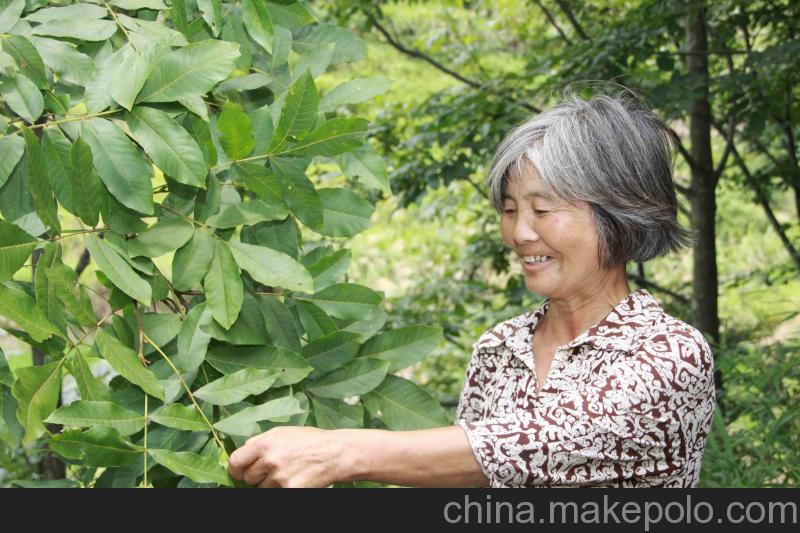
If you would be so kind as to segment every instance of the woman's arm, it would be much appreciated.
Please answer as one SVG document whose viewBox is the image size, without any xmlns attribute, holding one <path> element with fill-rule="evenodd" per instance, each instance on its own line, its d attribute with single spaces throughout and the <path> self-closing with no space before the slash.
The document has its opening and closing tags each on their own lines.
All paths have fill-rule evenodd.
<svg viewBox="0 0 800 533">
<path fill-rule="evenodd" d="M 489 484 L 478 463 L 462 428 L 458 426 L 451 426 L 424 430 L 400 431 L 373 429 L 336 430 L 344 441 L 343 470 L 343 481 L 367 480 L 405 486 L 424 487 L 481 487 Z"/>
<path fill-rule="evenodd" d="M 311 427 L 279 426 L 250 439 L 230 456 L 229 469 L 232 477 L 260 487 L 326 487 L 335 482 L 363 480 L 405 486 L 428 487 L 455 487 L 488 486 L 488 481 L 475 457 L 463 429 L 457 426 L 411 431 L 397 431 L 374 429 L 351 429 L 325 430 Z"/>
</svg>

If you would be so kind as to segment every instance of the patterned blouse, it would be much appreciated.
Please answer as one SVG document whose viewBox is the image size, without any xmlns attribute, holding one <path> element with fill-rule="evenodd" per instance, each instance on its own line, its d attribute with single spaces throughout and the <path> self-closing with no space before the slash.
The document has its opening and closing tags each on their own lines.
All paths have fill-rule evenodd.
<svg viewBox="0 0 800 533">
<path fill-rule="evenodd" d="M 504 321 L 484 333 L 474 344 L 454 422 L 464 429 L 479 465 L 493 487 L 695 487 L 698 483 L 703 455 L 715 407 L 714 363 L 709 345 L 700 331 L 666 313 L 646 289 L 632 291 L 603 319 L 568 344 L 557 348 L 548 375 L 538 395 L 532 343 L 534 327 L 549 309 L 549 299 L 537 309 Z"/>
</svg>

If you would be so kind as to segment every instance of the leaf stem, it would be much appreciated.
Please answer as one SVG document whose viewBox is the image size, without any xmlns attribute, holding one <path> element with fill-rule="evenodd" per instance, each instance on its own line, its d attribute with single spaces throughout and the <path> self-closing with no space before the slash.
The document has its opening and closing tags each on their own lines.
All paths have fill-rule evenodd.
<svg viewBox="0 0 800 533">
<path fill-rule="evenodd" d="M 148 337 L 146 333 L 143 333 L 144 340 L 154 348 L 158 352 L 171 368 L 178 378 L 181 384 L 186 391 L 193 404 L 200 414 L 204 421 L 208 426 L 211 432 L 212 436 L 224 455 L 226 460 L 229 458 L 222 442 L 213 426 L 199 406 L 194 396 L 179 370 L 157 344 L 156 344 Z"/>
<path fill-rule="evenodd" d="M 84 120 L 109 115 L 122 111 L 124 110 L 120 108 L 113 109 L 101 112 L 73 117 L 52 121 L 48 121 L 43 123 L 35 124 L 28 126 L 24 126 L 24 121 L 13 122 L 9 124 L 19 129 L 9 134 L 11 135 L 16 134 L 22 131 L 22 127 L 20 125 L 30 130 L 47 127 L 64 123 Z"/>
</svg>

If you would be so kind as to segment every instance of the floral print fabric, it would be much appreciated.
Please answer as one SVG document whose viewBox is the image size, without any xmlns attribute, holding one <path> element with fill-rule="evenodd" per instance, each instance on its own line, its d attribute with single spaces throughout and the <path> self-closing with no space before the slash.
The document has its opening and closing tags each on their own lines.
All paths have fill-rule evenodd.
<svg viewBox="0 0 800 533">
<path fill-rule="evenodd" d="M 696 487 L 698 482 L 703 455 L 715 408 L 714 362 L 708 343 L 698 330 L 666 313 L 646 289 L 634 290 L 603 319 L 568 344 L 557 348 L 547 377 L 538 394 L 532 342 L 534 328 L 550 307 L 547 300 L 537 309 L 504 321 L 484 333 L 474 344 L 454 422 L 464 429 L 479 465 L 493 487 Z"/>
</svg>

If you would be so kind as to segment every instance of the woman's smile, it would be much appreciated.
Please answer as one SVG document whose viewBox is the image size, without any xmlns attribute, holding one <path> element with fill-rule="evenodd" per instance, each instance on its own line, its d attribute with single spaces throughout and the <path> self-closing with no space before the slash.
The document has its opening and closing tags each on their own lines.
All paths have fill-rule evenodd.
<svg viewBox="0 0 800 533">
<path fill-rule="evenodd" d="M 535 272 L 543 269 L 547 267 L 554 262 L 554 257 L 547 257 L 547 259 L 543 261 L 539 260 L 535 261 L 526 261 L 524 257 L 528 257 L 530 256 L 520 257 L 520 262 L 523 268 L 527 272 Z"/>
</svg>

